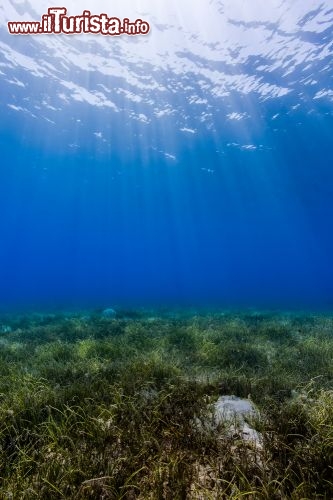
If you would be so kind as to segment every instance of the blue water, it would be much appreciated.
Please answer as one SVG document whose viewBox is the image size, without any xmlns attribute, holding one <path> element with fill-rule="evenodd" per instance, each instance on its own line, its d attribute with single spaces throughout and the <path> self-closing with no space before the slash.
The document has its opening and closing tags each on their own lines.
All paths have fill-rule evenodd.
<svg viewBox="0 0 333 500">
<path fill-rule="evenodd" d="M 0 308 L 40 308 L 99 307 L 118 305 L 197 305 L 329 309 L 333 307 L 333 139 L 333 0 L 307 7 L 301 2 L 274 2 L 262 14 L 258 0 L 244 10 L 244 2 L 210 2 L 198 28 L 197 18 L 180 14 L 174 3 L 157 12 L 155 2 L 144 1 L 144 12 L 152 27 L 149 36 L 103 41 L 97 36 L 56 37 L 10 36 L 5 29 L 13 8 L 24 20 L 30 11 L 36 21 L 44 11 L 36 2 L 5 2 L 0 13 L 0 142 L 1 148 L 0 191 Z M 129 3 L 122 15 L 136 18 Z M 228 44 L 225 29 L 238 35 Z M 105 9 L 111 10 L 110 3 L 104 2 Z M 233 4 L 238 10 L 229 12 Z"/>
</svg>

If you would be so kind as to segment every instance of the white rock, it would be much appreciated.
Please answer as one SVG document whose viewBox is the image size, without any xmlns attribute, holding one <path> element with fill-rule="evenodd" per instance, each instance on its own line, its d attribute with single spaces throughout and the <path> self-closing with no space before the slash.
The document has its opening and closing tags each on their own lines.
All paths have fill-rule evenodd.
<svg viewBox="0 0 333 500">
<path fill-rule="evenodd" d="M 248 399 L 244 399 L 233 396 L 221 396 L 216 402 L 213 408 L 215 424 L 218 425 L 225 423 L 230 425 L 229 431 L 231 435 L 237 434 L 245 441 L 251 442 L 255 445 L 261 447 L 262 445 L 262 435 L 250 426 L 246 420 L 249 419 L 258 417 L 259 413 L 252 402 Z"/>
<path fill-rule="evenodd" d="M 115 318 L 117 314 L 115 310 L 112 308 L 107 308 L 102 311 L 102 316 L 105 318 Z"/>
</svg>

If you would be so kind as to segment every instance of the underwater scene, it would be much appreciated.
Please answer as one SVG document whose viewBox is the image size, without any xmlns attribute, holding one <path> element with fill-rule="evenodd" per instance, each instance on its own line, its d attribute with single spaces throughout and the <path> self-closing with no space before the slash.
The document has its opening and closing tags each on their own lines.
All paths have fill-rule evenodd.
<svg viewBox="0 0 333 500">
<path fill-rule="evenodd" d="M 333 0 L 206 0 L 202 1 L 100 0 L 55 4 L 41 0 L 1 0 L 0 13 L 0 499 L 216 500 L 221 499 L 333 499 Z"/>
</svg>

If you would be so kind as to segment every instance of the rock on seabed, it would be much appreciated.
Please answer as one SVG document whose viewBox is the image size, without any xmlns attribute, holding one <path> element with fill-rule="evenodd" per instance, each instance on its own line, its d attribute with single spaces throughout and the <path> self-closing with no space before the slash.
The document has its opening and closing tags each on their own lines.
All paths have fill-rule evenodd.
<svg viewBox="0 0 333 500">
<path fill-rule="evenodd" d="M 216 425 L 227 422 L 230 423 L 230 432 L 233 434 L 237 434 L 245 441 L 253 443 L 256 447 L 262 447 L 262 435 L 249 425 L 246 420 L 249 418 L 254 418 L 259 416 L 259 412 L 254 405 L 249 399 L 244 399 L 233 396 L 221 396 L 214 405 L 214 417 Z"/>
<path fill-rule="evenodd" d="M 115 318 L 117 314 L 117 312 L 112 308 L 107 308 L 103 310 L 101 314 L 103 318 Z"/>
</svg>

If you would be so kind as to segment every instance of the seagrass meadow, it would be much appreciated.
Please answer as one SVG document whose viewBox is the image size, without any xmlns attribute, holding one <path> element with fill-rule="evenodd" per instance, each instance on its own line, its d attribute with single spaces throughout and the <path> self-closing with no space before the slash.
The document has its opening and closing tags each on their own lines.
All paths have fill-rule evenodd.
<svg viewBox="0 0 333 500">
<path fill-rule="evenodd" d="M 276 313 L 247 311 L 222 311 L 189 313 L 176 311 L 118 311 L 113 318 L 104 317 L 101 312 L 56 314 L 2 315 L 0 321 L 0 499 L 167 499 L 329 499 L 333 497 L 333 317 L 327 314 Z M 222 394 L 251 399 L 259 413 L 249 423 L 261 436 L 260 447 L 244 439 L 223 420 L 214 426 L 213 404 Z"/>
</svg>

